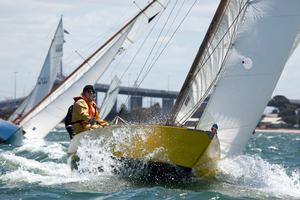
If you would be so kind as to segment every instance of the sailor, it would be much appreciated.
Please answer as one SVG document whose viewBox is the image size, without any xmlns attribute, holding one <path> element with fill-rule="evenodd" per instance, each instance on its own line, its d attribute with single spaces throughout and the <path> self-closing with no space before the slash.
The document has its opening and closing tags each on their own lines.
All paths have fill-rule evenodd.
<svg viewBox="0 0 300 200">
<path fill-rule="evenodd" d="M 73 98 L 75 102 L 74 103 L 72 113 L 72 122 L 73 130 L 75 135 L 84 131 L 103 127 L 108 125 L 108 122 L 104 121 L 105 120 L 100 119 L 99 114 L 97 110 L 96 104 L 94 100 L 94 96 L 95 92 L 94 87 L 91 85 L 86 85 L 83 89 L 81 96 L 75 97 Z"/>
<path fill-rule="evenodd" d="M 218 126 L 217 124 L 213 124 L 211 128 L 211 133 L 215 134 L 213 135 L 217 134 Z"/>
</svg>

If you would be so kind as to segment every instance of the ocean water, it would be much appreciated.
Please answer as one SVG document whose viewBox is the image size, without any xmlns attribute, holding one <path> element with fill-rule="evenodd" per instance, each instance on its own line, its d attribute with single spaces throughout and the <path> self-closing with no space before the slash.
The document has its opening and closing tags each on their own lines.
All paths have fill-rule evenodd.
<svg viewBox="0 0 300 200">
<path fill-rule="evenodd" d="M 111 159 L 109 152 L 104 148 L 98 148 L 97 144 L 104 141 L 91 141 L 83 144 L 79 152 L 87 158 L 80 161 L 81 171 L 71 171 L 68 162 L 67 150 L 69 143 L 68 134 L 62 129 L 56 129 L 47 136 L 44 140 L 26 141 L 24 146 L 15 148 L 11 146 L 0 144 L 0 199 L 206 199 L 216 200 L 222 199 L 300 199 L 300 134 L 260 133 L 253 135 L 243 155 L 229 159 L 221 160 L 218 164 L 219 172 L 215 178 L 208 180 L 192 179 L 169 183 L 165 182 L 155 183 L 147 183 L 130 181 L 112 173 L 110 167 L 115 161 Z M 100 162 L 104 168 L 100 171 L 96 168 Z"/>
</svg>

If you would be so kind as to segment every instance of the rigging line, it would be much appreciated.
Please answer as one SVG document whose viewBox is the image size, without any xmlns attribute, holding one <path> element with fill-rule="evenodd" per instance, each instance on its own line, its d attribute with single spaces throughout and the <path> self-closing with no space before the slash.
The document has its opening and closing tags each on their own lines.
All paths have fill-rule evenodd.
<svg viewBox="0 0 300 200">
<path fill-rule="evenodd" d="M 162 15 L 159 15 L 158 21 L 157 19 L 155 23 L 145 38 L 142 42 L 140 46 L 131 60 L 127 67 L 124 71 L 120 78 L 120 80 L 122 80 L 124 76 L 127 72 L 133 63 L 137 56 L 140 52 L 140 51 L 145 44 L 146 42 L 149 38 L 149 37 L 153 31 L 155 27 L 158 23 L 160 18 L 161 18 Z"/>
<path fill-rule="evenodd" d="M 144 70 L 149 59 L 153 51 L 159 40 L 159 37 L 162 35 L 163 31 L 165 28 L 171 16 L 177 5 L 178 1 L 179 0 L 176 0 L 176 1 L 169 14 L 158 36 L 157 37 L 157 38 L 154 45 L 153 46 L 145 62 L 144 63 L 142 68 L 139 73 L 137 79 L 136 77 L 135 83 L 137 83 L 139 78 Z M 135 88 L 133 93 L 136 93 L 137 89 L 138 89 L 142 82 L 141 80 L 140 84 L 136 85 L 134 85 L 134 89 Z M 129 96 L 127 96 L 127 98 L 125 102 L 128 103 L 129 100 Z M 160 16 L 161 18 L 161 15 Z"/>
<path fill-rule="evenodd" d="M 218 47 L 229 31 L 233 26 L 238 19 L 240 15 L 241 15 L 243 10 L 245 9 L 248 4 L 248 0 L 241 9 L 238 14 L 233 21 L 226 31 L 223 35 L 219 41 L 213 49 L 209 56 L 208 57 L 201 66 L 194 74 L 197 74 L 204 66 L 208 61 L 211 57 L 212 55 Z M 196 76 L 197 75 L 195 75 L 190 79 L 193 80 L 194 80 Z"/>
<path fill-rule="evenodd" d="M 113 69 L 117 66 L 120 66 L 121 61 L 124 59 L 125 55 L 127 55 L 128 51 L 124 51 L 124 54 L 122 51 L 121 54 L 122 54 L 120 58 L 119 58 L 117 63 L 111 64 L 111 68 L 110 66 L 107 71 L 112 71 L 110 72 L 110 76 L 108 76 L 104 82 L 104 83 L 111 82 L 108 80 L 112 77 L 113 80 L 113 76 L 114 74 L 113 74 L 115 70 Z M 117 74 L 117 73 L 115 74 L 116 76 Z"/>
<path fill-rule="evenodd" d="M 195 113 L 199 106 L 201 106 L 202 103 L 208 95 L 217 81 L 219 77 L 219 74 L 221 74 L 224 68 L 222 66 L 224 66 L 224 64 L 229 52 L 229 47 L 228 49 L 225 56 L 222 62 L 220 70 L 218 72 L 213 80 L 207 89 L 203 96 L 190 110 L 190 111 L 185 114 L 179 121 L 180 121 L 185 118 L 187 118 L 187 119 L 192 116 L 194 112 Z M 236 23 L 234 27 L 233 24 L 236 22 L 233 22 L 230 27 L 231 29 L 232 25 L 235 33 L 236 31 Z M 228 29 L 224 35 L 224 38 L 227 33 L 228 33 L 229 30 Z M 232 43 L 233 37 L 231 37 L 230 42 L 231 43 Z M 218 45 L 217 45 L 214 50 L 219 47 L 218 46 Z M 183 124 L 186 120 L 183 122 L 182 122 Z M 210 57 L 212 55 L 211 53 Z M 203 66 L 205 64 L 204 62 Z M 198 72 L 200 71 L 199 69 Z M 203 67 L 202 69 L 204 69 Z M 200 119 L 199 120 L 200 122 Z"/>
<path fill-rule="evenodd" d="M 170 18 L 176 6 L 178 1 L 176 0 L 176 2 L 172 8 L 168 16 L 167 17 L 166 21 L 165 21 L 161 30 L 159 33 L 155 42 L 149 53 L 149 54 L 146 59 L 136 79 L 136 81 L 137 83 L 140 77 L 141 77 L 142 73 L 144 70 L 154 50 L 159 41 L 159 39 L 165 29 L 166 26 L 169 21 Z"/>
<path fill-rule="evenodd" d="M 120 78 L 120 80 L 122 80 L 125 74 L 129 69 L 132 64 L 140 51 L 153 31 L 155 27 L 158 23 L 160 18 L 161 18 L 162 14 L 158 16 L 160 17 L 158 18 L 153 26 L 145 38 L 141 44 L 141 45 L 138 49 L 133 57 L 127 67 L 123 73 Z M 162 4 L 158 2 L 160 1 L 155 1 L 158 3 L 161 5 Z M 168 4 L 166 5 L 168 5 L 170 1 L 168 1 Z"/>
<path fill-rule="evenodd" d="M 213 85 L 216 86 L 216 84 L 215 84 L 220 77 L 221 72 L 223 75 L 224 71 L 224 67 L 226 60 L 227 60 L 230 48 L 229 47 L 223 60 L 221 66 L 224 66 L 222 67 L 221 67 L 214 80 L 210 86 L 209 87 L 209 88 L 203 97 L 204 97 L 209 96 L 208 95 L 209 91 L 211 90 Z M 234 32 L 233 36 L 237 31 L 237 22 L 233 27 L 233 34 Z M 230 43 L 231 45 L 234 37 L 234 36 L 232 37 L 230 39 Z M 243 10 L 245 5 L 240 7 L 240 10 Z M 212 116 L 210 112 L 206 110 L 210 116 Z M 194 110 L 193 114 L 196 110 L 197 109 L 193 108 Z M 243 12 L 243 15 L 245 15 L 245 12 Z M 202 98 L 199 102 L 202 102 Z M 201 117 L 200 117 L 198 122 L 200 121 Z M 204 98 L 203 102 L 206 99 Z M 200 106 L 202 105 L 199 105 L 200 103 L 197 105 Z M 195 127 L 196 128 L 197 124 Z"/>
<path fill-rule="evenodd" d="M 109 29 L 92 38 L 92 40 L 86 44 L 85 44 L 80 48 L 81 50 L 81 52 L 89 53 L 89 51 L 92 51 L 102 42 L 103 38 L 105 42 L 106 38 L 110 36 L 113 31 L 114 33 L 115 27 L 120 27 L 124 22 L 124 20 L 126 24 L 126 20 L 125 17 L 129 11 L 132 6 L 133 5 L 129 5 L 122 9 L 121 8 L 120 16 L 116 19 L 111 19 L 113 20 L 109 23 L 115 25 L 107 28 Z M 101 38 L 100 42 L 99 43 L 99 38 Z"/>
<path fill-rule="evenodd" d="M 75 52 L 82 60 L 86 60 L 76 49 Z M 88 61 L 87 64 L 88 65 L 91 67 L 91 66 Z"/>
<path fill-rule="evenodd" d="M 136 7 L 140 10 L 142 10 L 136 2 L 137 1 L 133 1 L 133 5 L 134 3 Z M 143 13 L 146 17 L 146 18 L 150 19 L 149 18 L 144 11 Z"/>
<path fill-rule="evenodd" d="M 163 49 L 161 51 L 156 59 L 151 65 L 149 68 L 149 69 L 141 81 L 138 86 L 139 87 L 144 79 L 145 79 L 147 75 L 155 64 L 156 64 L 157 61 L 164 51 L 168 46 L 170 42 L 173 38 L 182 24 L 184 22 L 188 15 L 191 11 L 192 9 L 195 5 L 198 0 L 195 0 L 193 4 L 191 6 L 188 11 L 178 25 L 168 41 L 167 42 Z"/>
<path fill-rule="evenodd" d="M 154 29 L 157 25 L 159 21 L 162 16 L 162 14 L 160 14 L 154 25 L 153 25 L 151 29 L 145 38 L 142 42 L 140 46 L 133 57 L 132 58 L 126 69 L 124 71 L 120 78 L 120 82 L 122 80 L 124 76 L 132 65 L 137 56 L 140 52 L 140 51 L 144 46 L 146 42 L 147 41 L 154 30 Z M 129 100 L 129 97 L 128 95 L 125 101 L 126 104 Z M 167 7 L 170 2 L 169 0 L 166 6 Z M 157 3 L 161 4 L 158 0 Z M 165 7 L 164 8 L 165 10 Z"/>
<path fill-rule="evenodd" d="M 211 40 L 213 39 L 210 39 L 207 43 L 207 48 L 206 48 L 204 53 L 203 54 L 202 58 L 203 58 L 200 62 L 199 60 L 199 65 L 201 66 L 205 64 L 205 62 L 204 57 L 205 59 L 207 55 L 209 56 L 208 57 L 208 58 L 212 55 L 209 55 L 208 54 L 209 54 L 209 48 L 212 48 L 210 47 L 215 48 L 211 46 L 213 45 Z M 214 38 L 215 36 L 217 31 L 216 31 L 213 33 L 212 34 L 211 38 Z M 226 6 L 226 8 L 224 10 L 228 9 L 229 6 L 229 2 Z M 219 27 L 219 23 L 220 25 L 221 19 L 220 22 L 215 26 Z M 224 12 L 222 15 L 223 18 L 224 14 Z M 222 38 L 219 40 L 222 41 Z M 223 35 L 226 35 L 227 31 L 226 33 Z M 221 47 L 220 49 L 222 49 Z M 200 63 L 201 62 L 203 63 Z"/>
<path fill-rule="evenodd" d="M 193 80 L 194 80 L 196 76 L 199 72 L 204 66 L 208 61 L 212 55 L 218 47 L 223 39 L 224 39 L 226 35 L 233 26 L 239 17 L 242 13 L 243 9 L 244 11 L 246 7 L 247 6 L 249 1 L 247 1 L 240 10 L 238 14 L 226 31 L 222 37 L 219 41 L 216 46 L 208 57 L 198 70 L 194 74 L 194 76 L 190 79 Z M 229 51 L 229 47 L 228 50 L 225 56 L 220 69 L 213 81 L 208 88 L 206 93 L 205 94 L 199 101 L 199 102 L 194 105 L 190 110 L 190 111 L 185 114 L 181 119 L 180 119 L 176 121 L 180 121 L 183 119 L 187 117 L 188 118 L 192 115 L 204 98 L 215 84 L 216 81 L 224 66 L 225 59 L 227 56 Z M 231 42 L 233 38 L 232 36 L 231 40 Z M 234 28 L 236 28 L 235 26 Z"/>
<path fill-rule="evenodd" d="M 150 57 L 151 54 L 159 39 L 159 37 L 164 29 L 170 17 L 170 16 L 175 8 L 178 1 L 179 0 L 176 0 L 176 4 L 174 4 L 173 8 L 171 10 L 165 23 L 164 24 L 162 29 L 158 36 L 156 41 L 147 58 L 144 64 L 143 65 L 142 69 L 141 69 L 137 78 L 135 81 L 137 83 L 138 80 L 141 75 L 141 74 L 145 67 L 147 62 Z M 162 16 L 162 14 L 161 14 L 155 24 L 150 31 L 144 40 L 134 56 L 129 64 L 127 68 L 122 75 L 120 79 L 121 81 L 123 77 L 128 70 L 129 68 L 132 64 L 138 54 L 138 52 L 139 54 L 142 47 L 143 47 L 146 42 L 146 41 L 152 33 L 156 25 L 158 24 L 159 20 Z M 128 95 L 125 102 L 127 102 L 129 101 L 129 97 Z M 138 87 L 133 86 L 136 88 L 134 93 L 135 93 Z M 168 3 L 169 4 L 170 0 Z"/>
<path fill-rule="evenodd" d="M 190 86 L 190 82 L 192 78 L 193 75 L 197 69 L 197 67 L 202 65 L 204 59 L 208 53 L 210 46 L 211 41 L 210 43 L 211 38 L 215 37 L 214 31 L 215 33 L 217 29 L 220 24 L 220 19 L 221 21 L 223 16 L 224 10 L 228 9 L 228 1 L 223 0 L 225 1 L 221 1 L 213 18 L 213 20 L 210 24 L 207 31 L 203 41 L 200 47 L 192 65 L 191 69 L 190 69 L 182 87 L 174 107 L 172 111 L 172 116 L 171 120 L 175 123 L 176 119 L 177 118 L 181 108 L 182 108 L 183 104 L 187 99 Z M 202 89 L 206 87 L 206 83 L 205 85 L 201 87 Z M 200 71 L 200 75 L 205 73 Z M 201 79 L 201 83 L 203 83 L 204 79 Z"/>
<path fill-rule="evenodd" d="M 128 29 L 128 27 L 132 25 L 135 21 L 141 14 L 141 12 L 139 12 L 132 18 L 122 27 L 114 34 L 103 44 L 95 51 L 83 62 L 68 76 L 53 90 L 45 96 L 42 100 L 38 102 L 36 106 L 31 109 L 20 119 L 20 123 L 23 123 L 24 119 L 27 118 L 31 119 L 31 118 L 35 116 L 30 116 L 30 114 L 34 111 L 35 111 L 38 113 L 40 111 L 36 111 L 36 108 L 37 108 L 48 98 L 53 94 L 55 94 L 58 89 L 62 88 L 65 82 L 66 83 L 67 82 L 81 70 L 85 65 L 88 61 L 92 59 L 110 44 L 114 39 L 120 35 L 121 35 L 124 30 Z M 154 0 L 148 4 L 143 10 L 143 11 L 148 9 L 149 7 L 155 3 L 155 0 Z"/>
<path fill-rule="evenodd" d="M 149 73 L 159 57 L 160 57 L 159 51 L 161 47 L 162 46 L 164 41 L 167 36 L 167 35 L 171 29 L 172 25 L 177 18 L 178 17 L 178 13 L 180 12 L 183 7 L 184 4 L 186 0 L 184 0 L 176 15 L 176 16 L 173 20 L 170 27 L 169 28 L 165 36 L 161 42 L 159 47 L 158 48 L 149 65 L 147 71 L 144 76 L 142 80 L 143 81 L 146 77 L 148 73 Z M 161 51 L 162 51 L 165 49 L 163 48 Z M 167 44 L 165 45 L 168 45 L 168 41 Z"/>
<path fill-rule="evenodd" d="M 116 22 L 123 22 L 129 10 L 130 6 L 126 6 L 126 8 L 122 9 L 120 17 L 116 20 L 115 19 L 109 24 L 118 24 L 111 27 L 106 31 L 92 38 L 92 40 L 87 43 L 82 45 L 82 47 L 78 48 L 82 50 L 80 51 L 88 54 L 95 49 L 95 46 L 99 44 L 99 42 L 98 38 L 106 39 L 111 33 L 111 32 L 116 29 L 113 27 L 118 27 L 118 26 L 123 23 L 113 23 Z M 74 57 L 75 53 L 73 53 L 77 50 L 72 51 L 74 52 L 67 54 L 69 55 L 64 56 L 65 58 L 65 65 L 70 66 L 68 67 L 73 66 L 74 59 L 71 57 Z M 70 42 L 66 43 L 63 44 L 70 44 Z M 75 48 L 73 47 L 69 45 L 70 47 L 71 48 Z M 99 41 L 102 42 L 102 41 L 103 40 Z M 76 63 L 75 65 L 77 65 Z"/>
<path fill-rule="evenodd" d="M 170 22 L 170 26 L 161 42 L 160 43 L 160 44 L 151 60 L 149 65 L 148 66 L 146 74 L 150 72 L 151 68 L 151 67 L 155 61 L 155 58 L 157 58 L 157 56 L 159 53 L 164 41 L 171 30 L 172 26 L 179 15 L 180 10 L 181 11 L 186 0 L 184 0 L 177 12 L 175 17 L 173 19 L 171 23 Z M 179 1 L 176 1 L 176 5 L 177 3 Z"/>
</svg>

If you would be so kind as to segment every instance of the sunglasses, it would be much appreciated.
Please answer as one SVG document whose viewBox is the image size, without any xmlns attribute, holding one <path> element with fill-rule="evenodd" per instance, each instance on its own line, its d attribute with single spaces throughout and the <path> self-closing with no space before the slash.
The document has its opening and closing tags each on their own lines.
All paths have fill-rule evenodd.
<svg viewBox="0 0 300 200">
<path fill-rule="evenodd" d="M 85 92 L 94 94 L 94 91 L 92 90 L 88 90 Z"/>
</svg>

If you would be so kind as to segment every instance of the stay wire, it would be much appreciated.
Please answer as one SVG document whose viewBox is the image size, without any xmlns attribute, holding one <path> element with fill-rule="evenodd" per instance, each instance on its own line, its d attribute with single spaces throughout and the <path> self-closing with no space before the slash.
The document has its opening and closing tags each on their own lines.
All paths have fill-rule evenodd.
<svg viewBox="0 0 300 200">
<path fill-rule="evenodd" d="M 157 37 L 155 42 L 150 51 L 142 67 L 142 68 L 139 73 L 135 81 L 137 83 L 142 74 L 142 73 L 144 70 L 152 54 L 159 41 L 160 37 L 165 29 L 166 25 L 167 25 L 172 14 L 177 4 L 178 0 L 176 0 L 176 2 L 170 12 L 166 20 L 163 25 L 163 26 Z"/>
<path fill-rule="evenodd" d="M 130 61 L 123 73 L 122 73 L 120 77 L 120 80 L 121 82 L 124 76 L 132 65 L 136 58 L 140 52 L 141 50 L 144 46 L 146 42 L 149 38 L 157 24 L 158 24 L 159 20 L 160 19 L 162 15 L 160 14 L 154 25 L 152 27 L 149 32 L 141 43 L 141 44 Z M 120 64 L 122 60 L 123 60 L 125 56 L 128 52 L 129 51 L 125 51 L 121 57 L 118 62 L 118 64 Z M 112 74 L 114 72 L 111 72 L 111 76 Z"/>
<path fill-rule="evenodd" d="M 153 63 L 152 63 L 147 72 L 141 81 L 138 85 L 138 87 L 139 87 L 146 77 L 150 71 L 156 63 L 157 62 L 159 58 L 168 46 L 170 42 L 173 38 L 182 24 L 185 20 L 198 0 L 195 0 L 193 4 L 191 6 L 188 11 L 182 19 L 178 25 L 168 41 L 167 42 L 164 47 L 161 51 L 158 56 Z"/>
<path fill-rule="evenodd" d="M 171 40 L 172 40 L 176 33 L 191 11 L 192 9 L 195 5 L 198 0 L 195 0 L 194 2 L 188 10 L 188 11 L 184 16 L 183 18 L 178 25 L 168 41 L 155 60 L 148 69 L 147 73 L 145 74 L 139 84 L 135 87 L 135 91 L 137 91 L 137 90 L 145 79 L 148 74 L 152 68 L 156 63 L 159 58 L 162 54 L 169 44 Z M 125 102 L 128 102 L 129 101 L 129 97 L 128 96 Z M 182 6 L 183 8 L 183 5 Z"/>
<path fill-rule="evenodd" d="M 138 80 L 144 70 L 145 67 L 155 47 L 159 40 L 159 39 L 169 20 L 171 15 L 173 12 L 177 4 L 178 0 L 176 0 L 176 2 L 170 12 L 165 22 L 164 23 L 163 27 L 156 39 L 155 43 L 152 48 L 148 56 L 147 57 L 146 61 L 144 63 L 142 68 L 139 73 L 138 77 L 136 78 L 135 82 L 136 84 Z M 153 26 L 151 30 L 148 34 L 145 39 L 142 43 L 142 44 L 139 48 L 135 55 L 132 59 L 126 70 L 124 72 L 122 76 L 122 78 L 132 64 L 134 60 L 140 51 L 141 49 L 144 45 L 146 41 L 149 37 L 153 31 L 155 27 L 158 23 L 162 15 L 160 15 L 158 20 L 156 22 L 155 26 Z M 140 83 L 138 87 L 133 86 L 135 87 L 134 93 L 136 93 L 137 90 L 140 85 Z M 128 96 L 125 102 L 126 104 L 127 102 L 128 104 L 129 98 Z"/>
<path fill-rule="evenodd" d="M 137 56 L 140 52 L 141 50 L 144 46 L 147 40 L 148 40 L 154 29 L 158 23 L 158 22 L 162 15 L 159 15 L 158 21 L 157 19 L 155 23 L 143 41 L 133 57 L 130 62 L 127 66 L 127 67 L 124 71 L 120 78 L 120 80 L 122 80 L 124 76 L 132 65 L 135 60 Z"/>
<path fill-rule="evenodd" d="M 141 51 L 142 47 L 143 48 L 150 36 L 153 32 L 159 21 L 162 16 L 162 14 L 160 14 L 154 25 L 153 25 L 151 29 L 145 38 L 141 43 L 141 44 L 135 54 L 132 58 L 130 62 L 127 66 L 123 73 L 120 77 L 120 81 L 122 80 L 124 76 L 132 65 L 138 55 Z M 125 99 L 125 104 L 128 103 L 129 99 L 129 97 L 127 97 L 126 101 Z M 168 3 L 169 5 L 169 2 Z M 129 85 L 128 86 L 129 88 Z"/>
<path fill-rule="evenodd" d="M 160 43 L 160 44 L 151 60 L 149 66 L 148 64 L 147 72 L 148 74 L 150 70 L 149 69 L 152 64 L 159 53 L 160 50 L 166 38 L 171 30 L 172 26 L 179 15 L 179 13 L 181 10 L 186 0 L 184 0 L 181 6 L 178 10 L 174 18 L 173 17 L 173 21 L 170 24 L 170 26 L 161 42 Z M 178 2 L 177 0 L 176 3 Z"/>
</svg>

